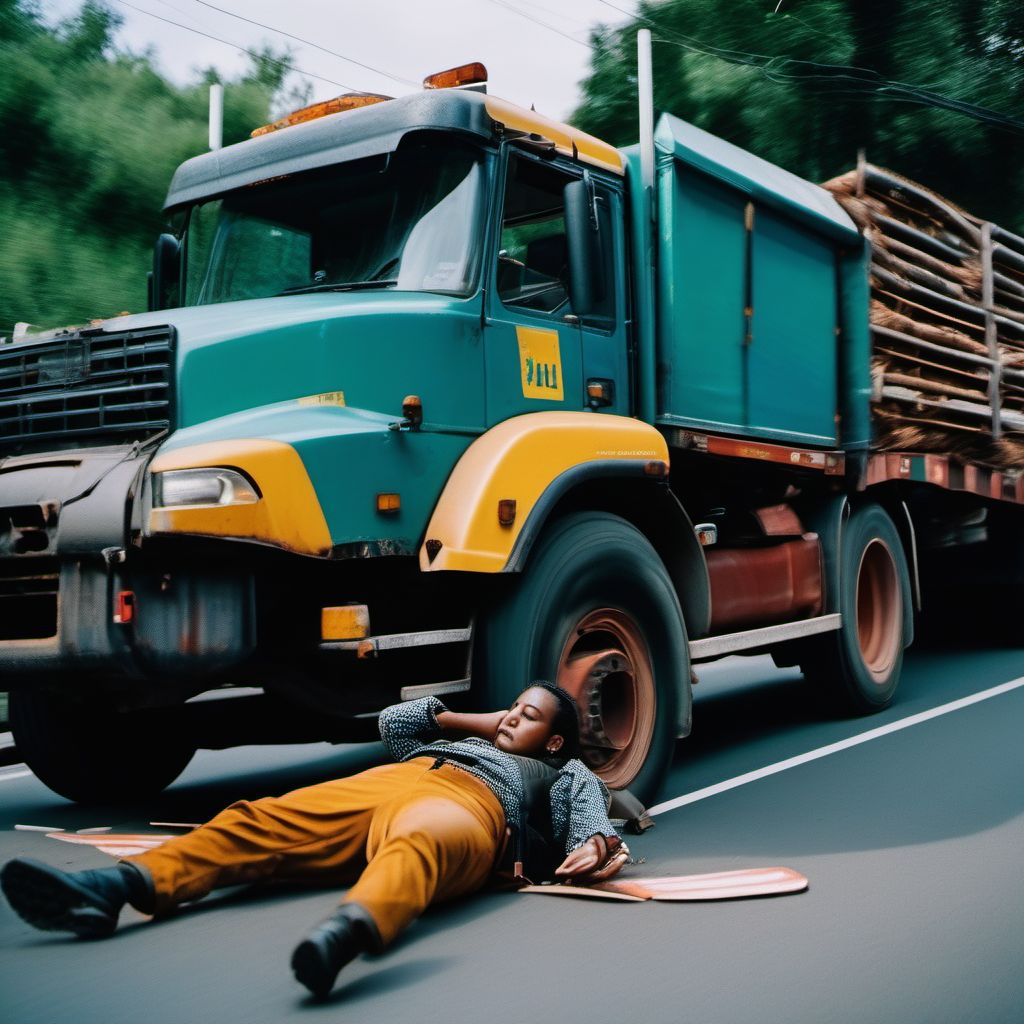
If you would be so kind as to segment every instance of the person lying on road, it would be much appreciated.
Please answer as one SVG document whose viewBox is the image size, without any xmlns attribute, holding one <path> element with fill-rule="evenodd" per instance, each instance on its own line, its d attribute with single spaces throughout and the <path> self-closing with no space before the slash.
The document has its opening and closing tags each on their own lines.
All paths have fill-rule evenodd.
<svg viewBox="0 0 1024 1024">
<path fill-rule="evenodd" d="M 219 887 L 270 879 L 318 879 L 327 884 L 352 884 L 338 909 L 296 946 L 290 963 L 297 979 L 319 998 L 332 990 L 338 971 L 360 953 L 385 949 L 428 906 L 478 890 L 507 862 L 517 883 L 551 877 L 596 882 L 614 876 L 627 861 L 629 852 L 608 819 L 606 787 L 579 759 L 578 711 L 571 695 L 550 683 L 536 682 L 526 689 L 508 710 L 476 715 L 451 711 L 435 696 L 387 707 L 380 715 L 380 736 L 397 762 L 274 797 L 235 803 L 192 832 L 109 868 L 67 873 L 24 857 L 11 860 L 0 872 L 0 886 L 14 910 L 33 927 L 96 938 L 112 935 L 125 902 L 144 913 L 160 916 Z"/>
</svg>

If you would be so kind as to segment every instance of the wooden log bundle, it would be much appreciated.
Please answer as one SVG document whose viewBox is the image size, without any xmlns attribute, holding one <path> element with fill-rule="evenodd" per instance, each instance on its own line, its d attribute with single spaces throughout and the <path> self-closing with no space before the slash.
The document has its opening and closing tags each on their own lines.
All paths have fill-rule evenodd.
<svg viewBox="0 0 1024 1024">
<path fill-rule="evenodd" d="M 864 233 L 871 246 L 872 407 L 875 427 L 874 447 L 881 449 L 941 452 L 1003 470 L 1024 470 L 1024 238 L 970 215 L 928 189 L 884 169 L 863 162 L 855 169 L 824 184 Z"/>
</svg>

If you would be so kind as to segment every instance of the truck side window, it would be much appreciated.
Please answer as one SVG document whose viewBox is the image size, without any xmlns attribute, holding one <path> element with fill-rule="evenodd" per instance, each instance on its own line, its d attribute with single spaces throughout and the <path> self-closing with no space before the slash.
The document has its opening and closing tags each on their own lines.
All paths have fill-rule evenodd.
<svg viewBox="0 0 1024 1024">
<path fill-rule="evenodd" d="M 507 306 L 526 309 L 542 314 L 564 314 L 569 311 L 568 278 L 568 259 L 565 232 L 563 188 L 571 178 L 549 165 L 513 155 L 510 159 L 505 191 L 497 274 L 497 290 L 500 300 Z"/>
</svg>

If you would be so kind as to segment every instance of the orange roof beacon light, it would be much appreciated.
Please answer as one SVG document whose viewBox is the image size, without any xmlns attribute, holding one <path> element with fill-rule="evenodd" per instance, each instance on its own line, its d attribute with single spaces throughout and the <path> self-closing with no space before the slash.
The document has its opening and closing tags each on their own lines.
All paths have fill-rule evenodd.
<svg viewBox="0 0 1024 1024">
<path fill-rule="evenodd" d="M 388 101 L 393 98 L 382 94 L 364 93 L 349 93 L 337 97 L 301 108 L 269 124 L 257 128 L 251 132 L 251 137 L 255 138 L 281 129 L 329 115 Z"/>
<path fill-rule="evenodd" d="M 472 62 L 448 70 L 429 75 L 423 79 L 423 89 L 447 89 L 454 88 L 471 90 L 485 93 L 488 76 L 486 67 L 480 62 Z"/>
</svg>

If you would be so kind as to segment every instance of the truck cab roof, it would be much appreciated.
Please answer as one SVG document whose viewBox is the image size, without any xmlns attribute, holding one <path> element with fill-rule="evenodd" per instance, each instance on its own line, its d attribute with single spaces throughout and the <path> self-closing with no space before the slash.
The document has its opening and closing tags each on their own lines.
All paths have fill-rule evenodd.
<svg viewBox="0 0 1024 1024">
<path fill-rule="evenodd" d="M 301 123 L 191 158 L 180 166 L 174 174 L 164 206 L 167 210 L 267 180 L 393 151 L 407 133 L 419 130 L 440 130 L 492 141 L 503 136 L 536 136 L 551 143 L 557 151 L 612 173 L 624 173 L 623 156 L 613 147 L 581 131 L 501 99 L 475 92 L 438 88 Z"/>
</svg>

